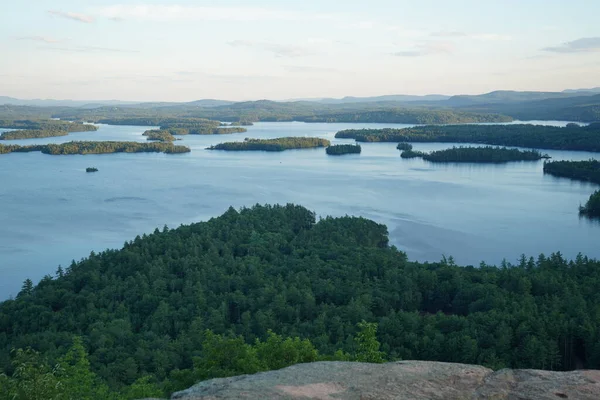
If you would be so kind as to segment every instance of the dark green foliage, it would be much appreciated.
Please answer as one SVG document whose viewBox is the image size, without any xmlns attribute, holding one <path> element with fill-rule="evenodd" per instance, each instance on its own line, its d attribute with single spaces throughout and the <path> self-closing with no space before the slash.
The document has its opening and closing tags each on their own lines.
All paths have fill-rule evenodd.
<svg viewBox="0 0 600 400">
<path fill-rule="evenodd" d="M 161 130 L 148 130 L 143 133 L 143 136 L 147 136 L 147 140 L 152 141 L 171 142 L 175 140 L 175 138 L 172 134 L 167 131 Z"/>
<path fill-rule="evenodd" d="M 282 151 L 290 149 L 298 149 L 324 147 L 331 145 L 329 141 L 325 139 L 306 137 L 283 137 L 285 138 L 265 139 L 251 139 L 247 138 L 242 142 L 228 142 L 209 147 L 208 150 L 244 151 Z"/>
<path fill-rule="evenodd" d="M 411 109 L 393 109 L 393 110 L 346 112 L 318 115 L 311 117 L 296 118 L 305 122 L 326 122 L 331 123 L 335 122 L 377 123 L 394 123 L 417 124 L 448 124 L 467 123 L 490 122 L 509 122 L 513 119 L 507 116 L 495 114 L 487 114 L 467 113 L 455 111 L 445 110 Z"/>
<path fill-rule="evenodd" d="M 523 150 L 486 146 L 484 147 L 453 147 L 449 149 L 435 151 L 428 153 L 416 152 L 409 150 L 403 152 L 400 157 L 407 158 L 420 157 L 431 162 L 445 162 L 468 163 L 504 163 L 514 161 L 537 161 L 543 158 L 550 158 L 534 150 Z"/>
<path fill-rule="evenodd" d="M 595 191 L 590 197 L 585 206 L 580 207 L 580 213 L 587 216 L 596 218 L 600 217 L 600 191 Z"/>
<path fill-rule="evenodd" d="M 409 151 L 413 149 L 413 146 L 409 143 L 401 142 L 403 143 L 398 143 L 397 147 L 395 147 L 399 150 L 405 151 Z"/>
<path fill-rule="evenodd" d="M 575 180 L 586 181 L 600 184 L 600 161 L 594 160 L 587 161 L 560 161 L 548 162 L 544 164 L 544 172 L 556 176 L 569 178 Z"/>
<path fill-rule="evenodd" d="M 90 173 L 93 172 L 97 172 L 98 170 L 97 168 L 93 167 L 87 167 L 86 170 L 86 172 Z"/>
<path fill-rule="evenodd" d="M 65 121 L 47 120 L 0 120 L 0 128 L 12 128 L 21 130 L 5 132 L 0 135 L 0 140 L 9 140 L 66 136 L 70 132 L 77 132 L 96 131 L 97 127 L 89 124 L 73 123 Z"/>
<path fill-rule="evenodd" d="M 333 155 L 354 154 L 360 154 L 361 152 L 361 146 L 359 145 L 353 145 L 345 144 L 343 145 L 336 145 L 330 146 L 326 148 L 326 153 L 329 155 Z"/>
<path fill-rule="evenodd" d="M 524 125 L 460 125 L 428 126 L 399 129 L 375 129 L 345 130 L 337 133 L 335 138 L 352 138 L 359 142 L 441 142 L 476 143 L 496 145 L 548 149 L 591 151 L 600 152 L 600 127 L 593 125 L 585 127 L 556 127 L 522 124 Z"/>
<path fill-rule="evenodd" d="M 191 151 L 187 146 L 176 146 L 171 143 L 160 143 L 156 142 L 150 143 L 126 142 L 105 141 L 103 142 L 71 142 L 60 144 L 34 145 L 29 146 L 7 145 L 0 145 L 0 154 L 4 154 L 12 152 L 27 152 L 40 151 L 45 154 L 56 155 L 79 154 L 101 154 L 125 152 L 127 153 L 150 152 L 163 152 L 168 154 L 175 153 L 186 153 Z"/>
</svg>

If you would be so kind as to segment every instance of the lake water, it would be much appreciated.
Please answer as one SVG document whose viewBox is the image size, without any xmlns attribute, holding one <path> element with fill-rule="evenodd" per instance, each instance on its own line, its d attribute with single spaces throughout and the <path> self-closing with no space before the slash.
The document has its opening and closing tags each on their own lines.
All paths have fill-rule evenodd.
<svg viewBox="0 0 600 400">
<path fill-rule="evenodd" d="M 311 124 L 287 123 L 258 123 L 245 133 L 219 136 L 185 136 L 177 143 L 189 146 L 193 152 L 179 155 L 151 154 L 128 154 L 51 156 L 38 153 L 0 154 L 0 299 L 16 294 L 27 276 L 37 282 L 44 274 L 53 274 L 59 264 L 65 266 L 95 251 L 121 247 L 125 241 L 164 225 L 175 227 L 181 224 L 205 220 L 221 214 L 231 205 L 237 207 L 259 203 L 297 203 L 324 215 L 360 215 L 388 225 L 392 244 L 407 252 L 410 260 L 433 261 L 452 255 L 459 264 L 500 263 L 503 258 L 514 262 L 522 254 L 535 256 L 558 251 L 571 258 L 580 252 L 591 257 L 600 258 L 600 224 L 578 217 L 578 208 L 598 186 L 544 176 L 541 162 L 525 162 L 496 165 L 431 164 L 420 159 L 402 160 L 393 143 L 368 143 L 362 145 L 362 154 L 338 157 L 326 156 L 324 149 L 295 150 L 278 153 L 205 151 L 207 146 L 226 141 L 287 136 L 319 136 L 340 143 L 352 143 L 352 140 L 335 140 L 334 133 L 342 129 L 368 127 L 405 127 L 410 125 L 384 124 Z M 146 140 L 141 134 L 149 127 L 113 126 L 102 125 L 97 132 L 74 133 L 64 137 L 5 142 L 17 144 L 57 143 L 75 140 Z M 545 151 L 555 159 L 584 160 L 595 157 L 594 153 L 559 151 Z M 426 151 L 447 148 L 452 144 L 414 144 L 415 149 Z M 84 168 L 95 166 L 100 171 L 89 175 Z M 538 122 L 563 126 L 567 122 Z"/>
</svg>

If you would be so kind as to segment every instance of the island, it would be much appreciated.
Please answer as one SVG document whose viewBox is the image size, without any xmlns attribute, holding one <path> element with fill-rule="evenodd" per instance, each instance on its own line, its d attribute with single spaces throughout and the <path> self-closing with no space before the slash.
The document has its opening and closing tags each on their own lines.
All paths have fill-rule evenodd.
<svg viewBox="0 0 600 400">
<path fill-rule="evenodd" d="M 20 129 L 17 130 L 5 132 L 0 135 L 0 140 L 11 140 L 56 137 L 65 136 L 72 132 L 82 132 L 95 131 L 98 129 L 95 125 L 52 120 L 42 121 L 32 121 L 28 120 L 20 121 L 0 121 L 0 127 L 5 128 Z"/>
<path fill-rule="evenodd" d="M 434 142 L 457 143 L 471 143 L 544 149 L 570 150 L 600 152 L 600 124 L 591 124 L 587 126 L 578 126 L 574 124 L 564 127 L 546 126 L 526 124 L 515 124 L 513 125 L 458 125 L 426 126 L 398 129 L 370 129 L 344 130 L 337 133 L 335 138 L 347 138 L 354 139 L 358 142 Z"/>
<path fill-rule="evenodd" d="M 162 130 L 148 130 L 143 133 L 143 136 L 147 136 L 147 140 L 152 141 L 170 142 L 175 141 L 175 137 L 170 133 L 168 131 Z"/>
<path fill-rule="evenodd" d="M 579 210 L 581 215 L 583 215 L 594 218 L 600 218 L 600 190 L 593 193 L 590 197 L 585 206 L 580 206 Z"/>
<path fill-rule="evenodd" d="M 485 147 L 453 147 L 449 149 L 435 151 L 427 153 L 410 150 L 404 150 L 401 154 L 401 158 L 411 158 L 420 157 L 427 161 L 441 163 L 445 162 L 462 163 L 504 163 L 516 161 L 537 161 L 541 159 L 549 158 L 550 157 L 534 150 L 524 150 L 487 146 Z"/>
<path fill-rule="evenodd" d="M 558 177 L 562 177 L 580 181 L 590 182 L 600 184 L 600 161 L 592 159 L 587 161 L 560 161 L 548 162 L 544 164 L 543 172 Z"/>
<path fill-rule="evenodd" d="M 325 139 L 310 137 L 281 137 L 283 138 L 265 139 L 253 139 L 247 138 L 242 142 L 228 142 L 209 147 L 207 150 L 243 151 L 264 151 L 275 152 L 293 149 L 315 148 L 322 147 L 326 147 L 330 145 L 330 141 Z"/>
<path fill-rule="evenodd" d="M 399 142 L 396 148 L 398 149 L 398 150 L 409 151 L 413 149 L 413 147 L 410 143 L 402 142 L 400 144 Z"/>
<path fill-rule="evenodd" d="M 98 172 L 98 169 L 94 167 L 87 167 L 86 170 L 87 174 L 88 173 Z"/>
<path fill-rule="evenodd" d="M 185 153 L 190 152 L 189 148 L 185 146 L 175 145 L 171 143 L 153 142 L 149 143 L 129 142 L 107 141 L 94 142 L 91 141 L 87 142 L 71 142 L 60 144 L 32 145 L 27 146 L 11 145 L 0 145 L 0 154 L 24 152 L 34 152 L 38 151 L 48 155 L 93 154 L 126 153 L 156 152 L 160 152 L 168 154 Z"/>
<path fill-rule="evenodd" d="M 339 145 L 333 145 L 326 148 L 326 153 L 329 155 L 334 155 L 355 154 L 360 154 L 361 152 L 361 146 L 359 145 L 346 144 L 343 144 Z"/>
</svg>

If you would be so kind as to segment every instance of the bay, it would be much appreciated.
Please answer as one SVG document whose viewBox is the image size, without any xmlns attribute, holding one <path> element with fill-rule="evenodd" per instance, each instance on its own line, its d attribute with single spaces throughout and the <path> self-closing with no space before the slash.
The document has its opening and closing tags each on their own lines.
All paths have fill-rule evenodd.
<svg viewBox="0 0 600 400">
<path fill-rule="evenodd" d="M 15 295 L 27 276 L 36 282 L 46 274 L 53 274 L 58 265 L 68 266 L 71 261 L 108 248 L 119 248 L 126 241 L 165 225 L 172 227 L 218 216 L 230 206 L 239 207 L 262 203 L 296 203 L 312 209 L 319 215 L 358 215 L 388 225 L 391 243 L 407 252 L 410 260 L 436 261 L 452 255 L 458 264 L 499 263 L 505 258 L 514 263 L 521 254 L 534 256 L 559 251 L 571 259 L 580 252 L 591 257 L 600 257 L 600 223 L 578 218 L 578 208 L 598 186 L 543 175 L 543 162 L 524 162 L 496 165 L 431 164 L 420 159 L 402 160 L 393 143 L 362 143 L 362 154 L 337 157 L 327 156 L 323 149 L 295 150 L 279 153 L 206 151 L 206 147 L 225 141 L 286 136 L 310 136 L 327 138 L 336 143 L 350 143 L 354 141 L 333 138 L 338 130 L 354 128 L 408 127 L 400 124 L 314 124 L 284 122 L 280 123 L 258 123 L 248 128 L 248 132 L 230 135 L 186 136 L 176 143 L 189 146 L 193 152 L 186 154 L 127 154 L 51 156 L 38 153 L 15 153 L 0 156 L 0 299 Z M 63 137 L 9 141 L 5 144 L 61 143 L 76 140 L 121 140 L 146 141 L 141 134 L 152 127 L 115 126 L 99 125 L 99 131 L 76 133 Z M 544 151 L 556 160 L 584 160 L 598 157 L 594 152 Z M 453 144 L 414 144 L 415 150 L 426 151 L 448 148 Z M 566 125 L 560 121 L 535 121 L 539 124 Z M 85 167 L 99 168 L 97 173 L 85 173 Z"/>
</svg>

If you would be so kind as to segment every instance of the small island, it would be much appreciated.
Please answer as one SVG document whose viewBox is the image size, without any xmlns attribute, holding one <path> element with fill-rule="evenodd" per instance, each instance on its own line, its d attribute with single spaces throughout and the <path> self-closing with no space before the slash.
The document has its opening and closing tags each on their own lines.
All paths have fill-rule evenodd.
<svg viewBox="0 0 600 400">
<path fill-rule="evenodd" d="M 590 197 L 585 206 L 580 206 L 579 212 L 582 215 L 593 218 L 600 218 L 600 190 L 593 193 Z"/>
<path fill-rule="evenodd" d="M 87 174 L 88 173 L 98 172 L 98 169 L 94 167 L 87 167 L 86 170 Z"/>
<path fill-rule="evenodd" d="M 96 131 L 98 128 L 94 125 L 51 120 L 47 121 L 33 121 L 26 120 L 22 121 L 4 121 L 0 123 L 0 127 L 5 128 L 20 129 L 18 130 L 5 132 L 0 135 L 0 140 L 11 140 L 26 139 L 43 138 L 65 136 L 72 132 L 81 132 Z"/>
<path fill-rule="evenodd" d="M 247 138 L 242 142 L 228 142 L 209 147 L 207 150 L 243 151 L 264 151 L 275 152 L 293 149 L 315 148 L 322 147 L 326 147 L 330 145 L 330 141 L 325 139 L 309 137 L 282 137 L 284 138 L 266 139 L 251 139 Z"/>
<path fill-rule="evenodd" d="M 420 157 L 427 161 L 441 163 L 445 162 L 464 163 L 503 163 L 517 161 L 537 161 L 544 158 L 549 158 L 549 155 L 543 155 L 539 152 L 534 150 L 524 150 L 488 146 L 484 147 L 455 147 L 448 149 L 427 153 L 410 150 L 406 150 L 401 153 L 401 158 L 413 158 Z"/>
<path fill-rule="evenodd" d="M 326 148 L 326 153 L 329 155 L 334 155 L 355 154 L 360 154 L 361 152 L 361 146 L 359 145 L 343 144 L 341 145 L 333 145 Z"/>
<path fill-rule="evenodd" d="M 147 140 L 150 141 L 171 142 L 175 141 L 175 137 L 172 134 L 167 131 L 163 130 L 149 130 L 145 132 L 144 131 L 143 136 L 147 136 Z"/>
<path fill-rule="evenodd" d="M 400 144 L 399 142 L 396 148 L 399 150 L 405 151 L 409 151 L 413 149 L 413 147 L 410 143 L 402 142 Z"/>
<path fill-rule="evenodd" d="M 558 177 L 568 178 L 574 180 L 600 184 L 600 161 L 594 159 L 586 161 L 557 161 L 545 163 L 543 169 L 545 173 Z"/>
<path fill-rule="evenodd" d="M 60 144 L 34 145 L 23 146 L 15 145 L 0 145 L 0 154 L 4 154 L 16 152 L 34 152 L 38 151 L 48 155 L 95 154 L 124 153 L 159 152 L 170 154 L 185 153 L 190 152 L 189 147 L 176 145 L 171 143 L 155 142 L 146 143 L 132 142 L 119 142 L 115 141 L 91 142 L 71 142 Z"/>
</svg>

